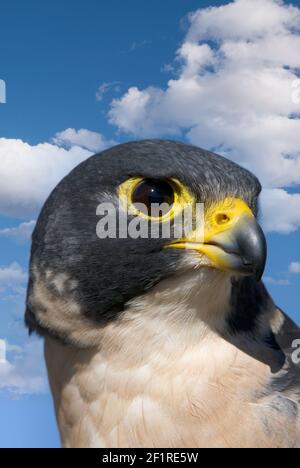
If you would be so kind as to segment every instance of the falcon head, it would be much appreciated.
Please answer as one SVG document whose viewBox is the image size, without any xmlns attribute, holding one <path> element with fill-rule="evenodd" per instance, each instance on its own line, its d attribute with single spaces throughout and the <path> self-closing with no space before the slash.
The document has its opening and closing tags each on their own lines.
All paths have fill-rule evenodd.
<svg viewBox="0 0 300 468">
<path fill-rule="evenodd" d="M 95 330 L 102 329 L 121 318 L 131 302 L 148 294 L 159 285 L 162 291 L 170 290 L 170 281 L 175 281 L 183 296 L 199 290 L 210 291 L 208 298 L 218 297 L 224 283 L 230 288 L 245 277 L 250 290 L 262 277 L 266 260 L 266 240 L 256 220 L 258 197 L 262 186 L 251 173 L 225 158 L 192 146 L 170 141 L 148 140 L 119 145 L 87 160 L 74 169 L 55 189 L 44 206 L 33 234 L 26 316 L 26 322 L 30 330 L 56 337 L 63 341 L 83 346 L 93 344 Z M 107 206 L 119 216 L 128 207 L 124 224 L 117 215 L 114 235 L 99 235 L 99 226 L 104 214 L 99 207 Z M 203 220 L 200 227 L 194 223 L 178 235 L 178 221 L 186 208 L 194 208 L 198 203 L 203 207 Z M 147 235 L 139 236 L 124 235 L 124 226 L 128 232 L 142 220 L 146 222 Z M 150 207 L 156 203 L 165 207 L 153 217 Z M 160 234 L 167 223 L 170 228 L 167 236 Z M 150 235 L 154 225 L 156 235 Z"/>
</svg>

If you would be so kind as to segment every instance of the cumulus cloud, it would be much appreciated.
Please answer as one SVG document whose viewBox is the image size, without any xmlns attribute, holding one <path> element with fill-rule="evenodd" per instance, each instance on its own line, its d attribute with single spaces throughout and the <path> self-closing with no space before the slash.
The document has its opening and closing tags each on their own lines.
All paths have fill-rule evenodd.
<svg viewBox="0 0 300 468">
<path fill-rule="evenodd" d="M 46 142 L 35 145 L 31 145 L 19 139 L 12 139 L 0 138 L 0 176 L 1 180 L 0 191 L 0 214 L 22 218 L 26 218 L 36 215 L 45 200 L 57 183 L 77 165 L 93 154 L 112 146 L 115 142 L 104 138 L 101 134 L 84 129 L 76 130 L 71 127 L 61 132 L 57 133 L 51 143 Z M 22 226 L 23 231 L 27 226 Z"/>
<path fill-rule="evenodd" d="M 42 143 L 35 145 L 31 145 L 19 139 L 12 139 L 0 138 L 0 177 L 1 181 L 0 188 L 0 214 L 22 218 L 26 218 L 36 215 L 45 200 L 60 180 L 70 172 L 73 168 L 93 154 L 110 146 L 115 142 L 106 140 L 101 134 L 83 129 L 77 130 L 69 128 L 64 131 L 57 133 L 52 143 Z"/>
<path fill-rule="evenodd" d="M 8 290 L 19 291 L 19 288 L 25 284 L 27 280 L 27 274 L 17 262 L 14 262 L 9 265 L 0 267 L 0 292 L 6 291 Z"/>
<path fill-rule="evenodd" d="M 69 148 L 76 146 L 78 146 L 92 152 L 100 152 L 112 145 L 115 143 L 112 141 L 106 140 L 102 134 L 85 129 L 76 130 L 73 128 L 69 128 L 65 130 L 56 134 L 53 140 L 53 142 L 59 146 L 65 146 Z"/>
<path fill-rule="evenodd" d="M 13 326 L 13 322 L 8 326 L 4 315 L 8 313 L 6 305 L 1 311 L 1 330 L 5 335 L 0 336 L 0 390 L 6 390 L 18 395 L 41 393 L 47 391 L 47 380 L 44 365 L 42 341 L 35 339 L 28 340 L 27 336 L 24 331 L 23 318 L 22 319 L 22 326 L 19 317 Z M 14 262 L 7 266 L 0 267 L 0 300 L 13 299 L 21 299 L 20 310 L 23 314 L 25 295 L 25 288 L 28 278 L 27 274 L 24 270 L 17 262 Z M 12 331 L 12 325 L 14 335 L 18 337 L 19 341 L 22 340 L 23 344 L 13 344 L 9 342 L 11 340 L 4 340 Z M 13 315 L 9 315 L 11 321 L 15 312 L 15 306 Z M 3 319 L 5 324 L 3 327 Z"/>
<path fill-rule="evenodd" d="M 289 271 L 294 274 L 300 274 L 300 262 L 292 262 L 289 267 Z"/>
<path fill-rule="evenodd" d="M 43 393 L 47 390 L 47 380 L 43 362 L 43 347 L 42 342 L 37 340 L 27 342 L 23 347 L 6 345 L 6 349 L 2 346 L 1 358 L 0 361 L 0 389 L 10 391 L 15 394 L 21 395 Z M 1 345 L 5 342 L 1 341 Z"/>
<path fill-rule="evenodd" d="M 189 28 L 183 43 L 176 54 L 175 63 L 178 68 L 178 77 L 169 81 L 164 89 L 153 87 L 142 89 L 132 87 L 121 97 L 112 101 L 108 119 L 121 131 L 132 134 L 136 137 L 165 136 L 185 137 L 192 143 L 221 153 L 255 172 L 268 190 L 275 189 L 273 194 L 276 199 L 285 197 L 293 208 L 287 208 L 288 214 L 277 221 L 271 219 L 275 212 L 266 211 L 272 204 L 270 190 L 265 198 L 265 216 L 270 230 L 289 232 L 300 227 L 299 210 L 299 195 L 290 195 L 283 189 L 300 183 L 300 101 L 297 97 L 300 68 L 300 10 L 277 0 L 237 0 L 223 6 L 200 9 L 189 16 Z"/>
<path fill-rule="evenodd" d="M 290 194 L 282 189 L 264 189 L 261 196 L 262 219 L 265 230 L 269 232 L 278 232 L 284 234 L 288 234 L 297 230 L 300 225 L 300 194 Z"/>
<path fill-rule="evenodd" d="M 29 240 L 30 238 L 36 223 L 36 221 L 32 220 L 28 222 L 24 222 L 13 228 L 9 228 L 1 229 L 0 232 L 0 237 L 12 238 L 16 240 L 18 242 L 23 242 Z"/>
<path fill-rule="evenodd" d="M 1 181 L 0 188 L 0 214 L 22 218 L 27 218 L 37 214 L 38 211 L 50 192 L 65 175 L 69 172 L 78 164 L 93 154 L 92 152 L 84 148 L 78 146 L 74 146 L 68 149 L 61 147 L 56 144 L 43 143 L 36 145 L 31 145 L 21 140 L 0 138 L 0 177 Z"/>
<path fill-rule="evenodd" d="M 2 364 L 6 362 L 6 350 L 5 341 L 1 339 L 0 340 L 0 364 Z"/>
</svg>

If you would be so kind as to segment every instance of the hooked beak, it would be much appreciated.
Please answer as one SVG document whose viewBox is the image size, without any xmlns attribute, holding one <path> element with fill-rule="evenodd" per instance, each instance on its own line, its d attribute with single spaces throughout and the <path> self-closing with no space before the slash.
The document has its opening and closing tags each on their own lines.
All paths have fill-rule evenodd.
<svg viewBox="0 0 300 468">
<path fill-rule="evenodd" d="M 195 242 L 195 232 L 184 238 L 167 245 L 166 247 L 172 248 L 192 250 L 204 254 L 209 258 L 212 267 L 222 270 L 244 275 L 253 276 L 260 282 L 265 269 L 267 254 L 267 246 L 264 234 L 248 205 L 240 199 L 225 199 L 224 201 L 213 206 L 205 213 L 204 230 L 204 238 L 203 242 Z"/>
</svg>

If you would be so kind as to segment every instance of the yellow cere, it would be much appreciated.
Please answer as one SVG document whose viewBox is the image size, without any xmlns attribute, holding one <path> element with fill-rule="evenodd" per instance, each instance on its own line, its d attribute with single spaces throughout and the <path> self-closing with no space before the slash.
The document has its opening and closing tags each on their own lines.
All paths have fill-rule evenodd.
<svg viewBox="0 0 300 468">
<path fill-rule="evenodd" d="M 205 211 L 204 241 L 200 243 L 195 241 L 196 233 L 192 232 L 185 238 L 175 241 L 165 246 L 171 248 L 193 250 L 206 255 L 209 258 L 213 265 L 220 269 L 225 270 L 231 269 L 228 254 L 221 248 L 210 243 L 217 235 L 222 235 L 224 239 L 230 239 L 231 233 L 237 224 L 242 222 L 247 218 L 254 218 L 254 214 L 249 207 L 243 200 L 235 198 L 227 198 L 219 202 L 209 206 Z"/>
<path fill-rule="evenodd" d="M 253 218 L 254 216 L 252 211 L 249 207 L 243 200 L 236 198 L 231 198 L 227 197 L 222 201 L 215 204 L 211 205 L 207 211 L 205 209 L 205 236 L 204 241 L 207 242 L 214 236 L 219 233 L 221 233 L 230 229 L 243 217 L 248 216 Z"/>
</svg>

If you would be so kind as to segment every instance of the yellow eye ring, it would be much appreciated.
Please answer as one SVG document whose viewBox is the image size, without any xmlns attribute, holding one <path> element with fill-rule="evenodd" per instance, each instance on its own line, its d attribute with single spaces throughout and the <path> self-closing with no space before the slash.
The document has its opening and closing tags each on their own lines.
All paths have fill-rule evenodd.
<svg viewBox="0 0 300 468">
<path fill-rule="evenodd" d="M 118 193 L 121 205 L 127 212 L 133 215 L 141 217 L 141 218 L 157 222 L 161 222 L 170 221 L 181 213 L 185 208 L 194 204 L 195 202 L 193 195 L 189 191 L 181 182 L 174 178 L 166 179 L 148 179 L 141 177 L 132 177 L 119 186 Z M 159 184 L 169 185 L 173 192 L 172 204 L 169 211 L 159 216 L 152 216 L 138 209 L 133 199 L 133 195 L 137 189 L 139 185 L 149 180 L 155 181 Z"/>
</svg>

